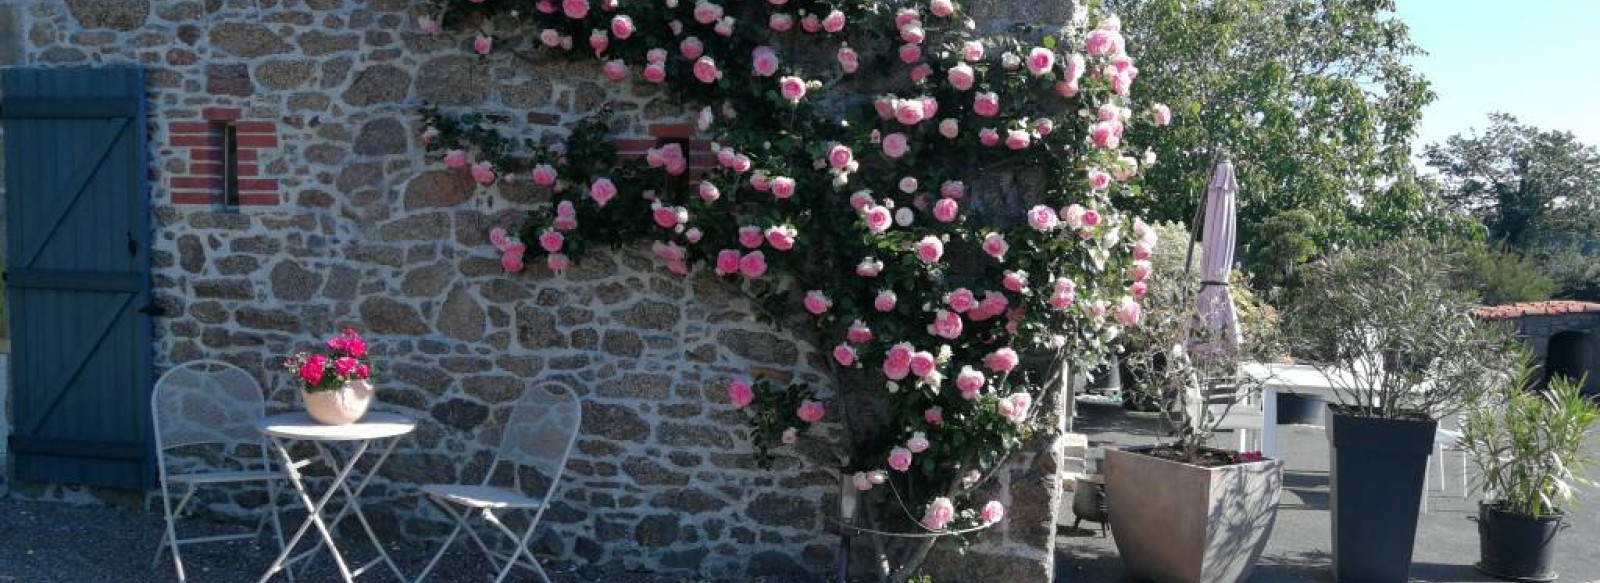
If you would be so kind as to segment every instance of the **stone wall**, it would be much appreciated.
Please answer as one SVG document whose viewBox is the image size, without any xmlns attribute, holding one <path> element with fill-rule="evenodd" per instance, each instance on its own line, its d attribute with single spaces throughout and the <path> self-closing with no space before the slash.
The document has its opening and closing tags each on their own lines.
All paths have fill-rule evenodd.
<svg viewBox="0 0 1600 583">
<path fill-rule="evenodd" d="M 518 223 L 521 212 L 543 201 L 514 185 L 484 193 L 423 153 L 415 110 L 422 102 L 511 114 L 512 129 L 533 137 L 559 135 L 559 127 L 608 103 L 625 117 L 632 143 L 686 132 L 684 111 L 650 87 L 600 85 L 597 67 L 555 60 L 526 62 L 500 52 L 484 60 L 471 55 L 462 37 L 430 38 L 417 32 L 405 0 L 0 0 L 0 64 L 52 67 L 140 64 L 148 71 L 154 206 L 154 279 L 158 302 L 168 313 L 155 321 L 158 369 L 195 358 L 218 357 L 255 371 L 280 410 L 295 406 L 292 379 L 275 365 L 282 356 L 350 323 L 369 333 L 379 368 L 382 406 L 421 420 L 368 492 L 379 524 L 409 536 L 434 535 L 446 523 L 421 501 L 413 484 L 479 480 L 510 403 L 531 383 L 557 381 L 576 387 L 585 401 L 583 430 L 540 548 L 550 553 L 632 569 L 690 572 L 719 577 L 828 568 L 837 539 L 824 533 L 836 486 L 820 438 L 770 470 L 756 468 L 741 417 L 724 404 L 726 379 L 756 369 L 795 372 L 802 380 L 819 381 L 816 347 L 793 333 L 757 323 L 739 290 L 700 271 L 686 279 L 668 275 L 640 248 L 591 257 L 560 277 L 536 267 L 514 277 L 503 274 L 485 232 Z M 1031 559 L 1035 580 L 1049 580 L 1051 532 L 1018 525 L 1026 521 L 1053 524 L 1056 452 L 1047 445 L 1039 461 L 1023 460 L 1011 477 L 1012 532 L 997 531 L 975 549 Z M 234 121 L 244 150 L 239 207 L 219 207 L 216 148 L 206 133 L 216 121 Z M 1081 15 L 1071 2 L 1055 4 L 986 0 L 970 7 L 992 23 L 1035 19 L 1069 24 Z"/>
</svg>

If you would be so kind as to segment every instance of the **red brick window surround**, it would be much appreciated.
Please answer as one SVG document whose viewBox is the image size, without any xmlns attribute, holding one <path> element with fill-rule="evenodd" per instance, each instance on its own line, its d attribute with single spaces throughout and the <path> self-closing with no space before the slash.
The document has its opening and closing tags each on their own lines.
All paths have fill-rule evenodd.
<svg viewBox="0 0 1600 583">
<path fill-rule="evenodd" d="M 278 179 L 262 177 L 260 160 L 262 151 L 276 149 L 278 144 L 276 123 L 271 121 L 241 120 L 239 108 L 211 107 L 202 109 L 201 121 L 174 121 L 169 124 L 169 145 L 178 151 L 177 156 L 186 162 L 185 171 L 173 173 L 170 185 L 171 203 L 177 205 L 202 205 L 275 206 L 281 204 Z M 229 125 L 234 132 L 237 156 L 237 201 L 225 200 L 225 167 L 224 136 Z"/>
<path fill-rule="evenodd" d="M 642 158 L 648 149 L 671 143 L 681 144 L 688 159 L 688 171 L 684 177 L 690 185 L 697 184 L 706 171 L 715 169 L 717 165 L 715 154 L 711 150 L 711 141 L 696 138 L 694 125 L 683 123 L 655 124 L 648 127 L 649 139 L 620 139 L 613 142 L 617 148 L 619 157 L 628 158 Z"/>
</svg>

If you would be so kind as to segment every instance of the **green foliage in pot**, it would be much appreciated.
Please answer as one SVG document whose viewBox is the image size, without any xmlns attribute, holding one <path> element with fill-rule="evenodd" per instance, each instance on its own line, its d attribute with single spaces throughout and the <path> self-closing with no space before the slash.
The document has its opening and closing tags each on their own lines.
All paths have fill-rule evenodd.
<svg viewBox="0 0 1600 583">
<path fill-rule="evenodd" d="M 1392 419 L 1427 419 L 1452 414 L 1494 387 L 1501 376 L 1496 369 L 1516 343 L 1503 327 L 1479 321 L 1470 314 L 1478 299 L 1450 283 L 1453 252 L 1443 246 L 1419 240 L 1403 240 L 1365 248 L 1340 251 L 1301 270 L 1305 290 L 1287 308 L 1285 323 L 1297 355 L 1329 377 L 1335 397 L 1343 404 L 1342 413 Z"/>
<path fill-rule="evenodd" d="M 1590 460 L 1582 448 L 1586 437 L 1600 419 L 1600 406 L 1582 395 L 1582 381 L 1556 374 L 1544 390 L 1528 390 L 1537 375 L 1531 356 L 1524 352 L 1519 372 L 1502 390 L 1479 401 L 1463 416 L 1463 445 L 1466 453 L 1480 472 L 1480 488 L 1486 500 L 1506 512 L 1537 517 L 1559 513 L 1572 502 L 1577 487 L 1594 485 L 1582 475 Z"/>
</svg>

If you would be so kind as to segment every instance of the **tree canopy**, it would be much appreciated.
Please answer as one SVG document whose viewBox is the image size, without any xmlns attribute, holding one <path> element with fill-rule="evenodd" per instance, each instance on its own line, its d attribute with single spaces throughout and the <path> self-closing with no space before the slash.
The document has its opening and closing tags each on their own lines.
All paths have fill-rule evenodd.
<svg viewBox="0 0 1600 583">
<path fill-rule="evenodd" d="M 1172 105 L 1175 127 L 1148 138 L 1160 162 L 1147 174 L 1146 189 L 1154 193 L 1148 215 L 1157 220 L 1190 222 L 1216 151 L 1227 151 L 1235 162 L 1240 185 L 1239 240 L 1248 259 L 1255 248 L 1273 247 L 1264 228 L 1276 214 L 1297 209 L 1311 215 L 1317 225 L 1315 253 L 1332 244 L 1356 244 L 1446 230 L 1439 207 L 1417 178 L 1410 160 L 1411 144 L 1423 107 L 1435 97 L 1426 81 L 1404 61 L 1421 51 L 1410 41 L 1406 25 L 1392 15 L 1393 0 L 1102 0 L 1102 8 L 1144 25 L 1129 32 L 1131 41 L 1148 48 L 1139 66 L 1151 79 L 1142 87 L 1152 98 Z M 1307 254 L 1298 240 L 1295 255 Z M 1281 223 L 1304 218 L 1298 216 L 1275 221 Z"/>
</svg>

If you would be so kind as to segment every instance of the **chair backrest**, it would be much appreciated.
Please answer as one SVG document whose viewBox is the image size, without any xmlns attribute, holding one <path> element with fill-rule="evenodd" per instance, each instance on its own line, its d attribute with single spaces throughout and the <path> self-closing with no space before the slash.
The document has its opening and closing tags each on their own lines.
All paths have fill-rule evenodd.
<svg viewBox="0 0 1600 583">
<path fill-rule="evenodd" d="M 162 451 L 189 445 L 213 444 L 260 443 L 264 440 L 254 424 L 265 415 L 265 400 L 260 386 L 254 377 L 236 365 L 214 360 L 203 360 L 184 363 L 168 371 L 157 381 L 151 397 L 151 408 L 157 448 Z"/>
<path fill-rule="evenodd" d="M 516 488 L 547 501 L 559 482 L 581 426 L 582 410 L 580 400 L 571 389 L 559 383 L 548 382 L 541 385 L 530 387 L 514 406 L 506 422 L 495 459 L 484 479 L 486 485 L 494 476 L 502 463 L 514 464 Z M 526 475 L 529 470 L 535 475 Z"/>
</svg>

